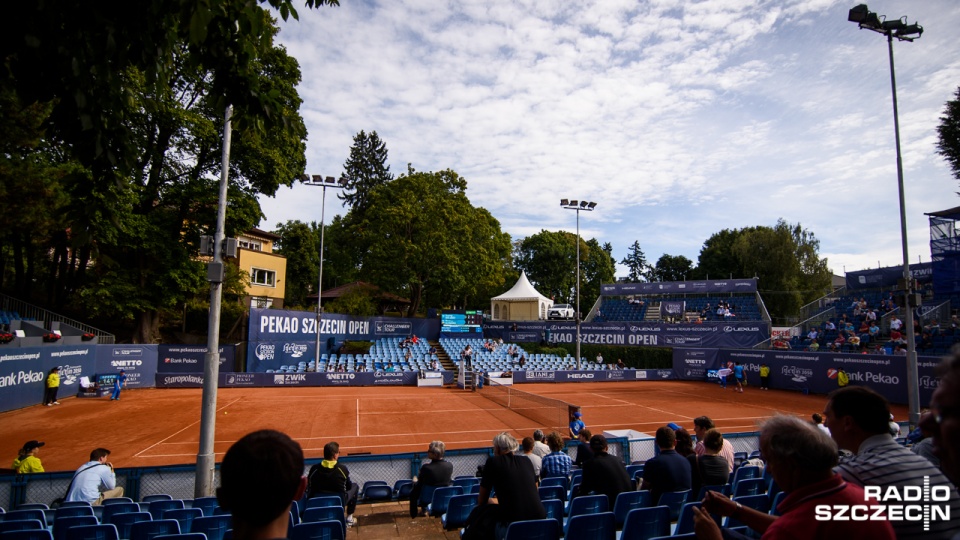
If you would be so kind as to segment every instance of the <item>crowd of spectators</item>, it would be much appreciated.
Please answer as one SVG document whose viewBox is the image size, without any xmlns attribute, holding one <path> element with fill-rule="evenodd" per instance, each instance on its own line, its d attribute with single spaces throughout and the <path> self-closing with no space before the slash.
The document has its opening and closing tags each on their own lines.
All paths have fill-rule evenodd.
<svg viewBox="0 0 960 540">
<path fill-rule="evenodd" d="M 883 493 L 907 493 L 907 489 L 940 488 L 936 504 L 947 507 L 950 516 L 960 515 L 960 502 L 955 485 L 960 479 L 960 354 L 944 361 L 939 370 L 940 382 L 917 430 L 906 437 L 912 448 L 899 444 L 890 431 L 890 407 L 883 397 L 867 387 L 849 386 L 835 390 L 826 398 L 823 413 L 813 414 L 813 422 L 778 414 L 760 424 L 759 448 L 768 474 L 785 495 L 772 513 L 756 511 L 717 491 L 709 490 L 693 513 L 697 538 L 738 538 L 737 532 L 721 530 L 713 516 L 730 516 L 767 538 L 883 539 L 958 538 L 960 520 L 931 519 L 926 522 L 905 519 L 836 520 L 815 518 L 824 510 L 863 504 L 875 508 L 866 495 L 876 487 Z M 303 477 L 303 454 L 298 444 L 282 433 L 267 430 L 249 434 L 231 447 L 223 461 L 218 499 L 223 508 L 232 512 L 234 539 L 286 538 L 290 503 L 304 494 L 334 493 L 343 499 L 348 523 L 353 523 L 356 489 L 347 469 L 338 462 L 339 445 L 329 442 L 324 448 L 324 460 Z M 646 461 L 639 487 L 631 479 L 621 458 L 610 454 L 606 438 L 583 429 L 576 452 L 582 473 L 580 495 L 604 494 L 612 507 L 620 493 L 649 488 L 654 502 L 662 493 L 727 483 L 733 468 L 733 449 L 708 416 L 694 418 L 695 445 L 689 433 L 676 423 L 658 428 L 654 439 L 660 454 Z M 537 489 L 541 477 L 568 476 L 576 465 L 565 451 L 560 433 L 536 431 L 520 445 L 510 433 L 499 433 L 493 440 L 493 454 L 481 469 L 477 517 L 465 531 L 464 538 L 502 538 L 509 523 L 546 517 Z M 423 465 L 415 486 L 450 485 L 453 467 L 443 459 L 444 443 L 434 440 L 427 449 L 430 462 Z M 886 499 L 883 510 L 893 516 L 895 505 Z M 411 497 L 411 516 L 417 515 L 416 497 Z M 550 450 L 541 460 L 543 438 Z"/>
</svg>

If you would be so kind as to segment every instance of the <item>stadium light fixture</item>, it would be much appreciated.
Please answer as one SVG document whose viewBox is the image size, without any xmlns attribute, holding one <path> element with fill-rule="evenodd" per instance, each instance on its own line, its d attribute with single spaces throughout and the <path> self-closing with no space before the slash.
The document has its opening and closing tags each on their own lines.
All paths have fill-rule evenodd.
<svg viewBox="0 0 960 540">
<path fill-rule="evenodd" d="M 575 349 L 577 370 L 581 368 L 581 353 L 580 334 L 581 326 L 580 303 L 580 248 L 579 215 L 580 211 L 593 211 L 597 203 L 590 201 L 579 201 L 575 200 L 561 199 L 561 207 L 565 209 L 575 210 L 577 214 L 576 220 L 577 240 L 576 271 L 576 309 L 575 313 L 576 331 Z"/>
<path fill-rule="evenodd" d="M 919 381 L 913 309 L 917 307 L 919 295 L 913 294 L 913 281 L 910 276 L 903 173 L 898 114 L 898 108 L 893 50 L 893 40 L 912 42 L 923 34 L 923 28 L 917 23 L 907 24 L 906 17 L 888 21 L 869 10 L 866 4 L 860 4 L 849 10 L 848 21 L 856 23 L 860 29 L 867 29 L 884 35 L 887 39 L 891 82 L 898 185 L 903 268 L 902 291 L 904 298 L 902 303 L 907 337 L 907 375 L 909 414 L 911 427 L 919 423 Z"/>
<path fill-rule="evenodd" d="M 316 332 L 315 369 L 319 369 L 320 359 L 321 337 L 322 301 L 322 277 L 324 257 L 325 225 L 325 197 L 327 188 L 343 189 L 347 186 L 348 180 L 343 177 L 336 179 L 331 176 L 314 175 L 310 176 L 305 174 L 300 177 L 302 182 L 307 185 L 322 188 L 321 219 L 321 242 L 319 256 L 318 287 L 317 291 L 316 326 Z"/>
</svg>

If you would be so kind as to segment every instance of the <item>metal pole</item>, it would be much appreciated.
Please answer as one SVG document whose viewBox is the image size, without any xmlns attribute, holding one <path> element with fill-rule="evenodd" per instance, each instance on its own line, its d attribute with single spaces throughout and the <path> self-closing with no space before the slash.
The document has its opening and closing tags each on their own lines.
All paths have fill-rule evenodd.
<svg viewBox="0 0 960 540">
<path fill-rule="evenodd" d="M 220 358 L 219 351 L 219 333 L 222 291 L 223 267 L 222 246 L 224 238 L 225 220 L 229 171 L 229 159 L 231 140 L 231 127 L 232 105 L 227 105 L 224 116 L 222 158 L 216 226 L 214 238 L 214 254 L 213 265 L 219 268 L 219 281 L 211 279 L 210 310 L 208 324 L 207 351 L 204 356 L 204 373 L 199 447 L 195 477 L 195 497 L 213 496 L 215 488 L 214 482 L 215 460 L 214 447 L 218 382 Z"/>
<path fill-rule="evenodd" d="M 575 347 L 576 355 L 576 366 L 579 371 L 581 367 L 581 341 L 580 332 L 581 328 L 580 305 L 580 244 L 579 221 L 579 207 L 576 211 L 577 245 L 577 265 L 576 288 L 576 311 L 575 315 L 576 321 L 576 343 Z"/>
<path fill-rule="evenodd" d="M 919 423 L 919 380 L 914 325 L 913 308 L 910 304 L 912 285 L 909 267 L 908 242 L 906 220 L 904 185 L 900 141 L 897 99 L 892 34 L 889 30 L 886 34 L 888 43 L 895 133 L 896 157 L 899 197 L 900 220 L 903 262 L 903 277 L 905 284 L 904 296 L 905 324 L 907 328 L 907 375 L 909 415 L 909 420 L 912 427 Z"/>
<path fill-rule="evenodd" d="M 316 340 L 315 363 L 314 369 L 319 369 L 320 363 L 321 337 L 322 304 L 321 300 L 322 290 L 322 279 L 324 255 L 324 238 L 325 228 L 324 224 L 325 218 L 325 199 L 326 185 L 322 185 L 323 192 L 322 195 L 321 220 L 321 241 L 319 257 L 318 288 L 318 298 L 316 318 Z"/>
</svg>

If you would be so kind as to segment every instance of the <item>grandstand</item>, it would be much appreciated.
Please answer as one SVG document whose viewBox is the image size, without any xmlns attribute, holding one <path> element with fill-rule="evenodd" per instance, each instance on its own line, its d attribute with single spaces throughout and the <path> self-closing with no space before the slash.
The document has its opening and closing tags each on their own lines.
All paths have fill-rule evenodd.
<svg viewBox="0 0 960 540">
<path fill-rule="evenodd" d="M 592 322 L 657 322 L 662 321 L 679 322 L 726 321 L 746 322 L 753 321 L 770 322 L 770 317 L 757 291 L 755 279 L 737 280 L 642 283 L 622 283 L 603 285 L 601 295 L 586 318 Z M 721 303 L 728 306 L 732 315 L 725 317 L 716 313 L 716 309 Z"/>
<path fill-rule="evenodd" d="M 420 340 L 416 343 L 408 343 L 404 349 L 400 346 L 404 339 L 399 337 L 388 337 L 375 341 L 368 352 L 364 354 L 353 354 L 321 353 L 319 366 L 317 366 L 314 359 L 301 361 L 296 364 L 282 365 L 276 369 L 267 369 L 266 373 L 283 373 L 334 372 L 340 371 L 350 373 L 361 371 L 384 372 L 390 365 L 395 371 L 410 372 L 431 370 L 432 362 L 437 362 L 437 371 L 444 371 L 438 355 L 429 353 L 430 346 L 426 339 Z M 411 351 L 411 358 L 406 360 L 406 350 Z"/>
<path fill-rule="evenodd" d="M 483 344 L 491 340 L 477 339 L 451 338 L 440 338 L 440 344 L 450 357 L 459 361 L 463 349 L 468 345 L 473 349 L 473 356 L 472 365 L 475 370 L 486 372 L 501 372 L 519 369 L 518 360 L 521 355 L 525 358 L 524 370 L 562 370 L 569 369 L 576 364 L 575 358 L 569 354 L 563 357 L 553 354 L 528 354 L 520 344 L 505 343 L 497 345 L 494 351 L 486 351 Z M 601 370 L 608 369 L 607 365 L 584 358 L 581 361 L 581 370 Z M 518 351 L 518 355 L 515 359 L 509 355 L 508 351 L 512 346 Z"/>
</svg>

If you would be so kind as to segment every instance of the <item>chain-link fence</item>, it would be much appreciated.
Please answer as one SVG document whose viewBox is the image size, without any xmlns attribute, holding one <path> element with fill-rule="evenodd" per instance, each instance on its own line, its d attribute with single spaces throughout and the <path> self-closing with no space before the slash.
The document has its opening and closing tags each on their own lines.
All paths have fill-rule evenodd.
<svg viewBox="0 0 960 540">
<path fill-rule="evenodd" d="M 124 487 L 125 495 L 138 502 L 148 495 L 167 494 L 176 499 L 194 499 L 195 479 L 195 466 L 178 466 L 116 469 L 118 486 Z M 428 459 L 426 452 L 385 455 L 358 455 L 341 457 L 341 462 L 349 469 L 352 480 L 362 487 L 366 481 L 384 481 L 393 486 L 399 480 L 410 479 L 418 473 L 422 464 Z M 0 507 L 11 509 L 26 503 L 50 503 L 55 499 L 64 496 L 73 475 L 72 471 L 0 477 Z M 646 461 L 654 456 L 654 443 L 652 437 L 638 439 L 608 438 L 608 453 L 622 459 L 627 464 Z M 476 476 L 479 467 L 493 454 L 492 448 L 448 450 L 444 458 L 454 465 L 454 476 Z M 737 452 L 750 452 L 757 449 L 758 433 L 734 433 L 725 435 Z M 576 457 L 577 441 L 570 441 L 564 449 L 572 458 Z M 215 471 L 214 485 L 219 485 L 219 465 Z M 306 473 L 319 459 L 307 461 Z"/>
</svg>

